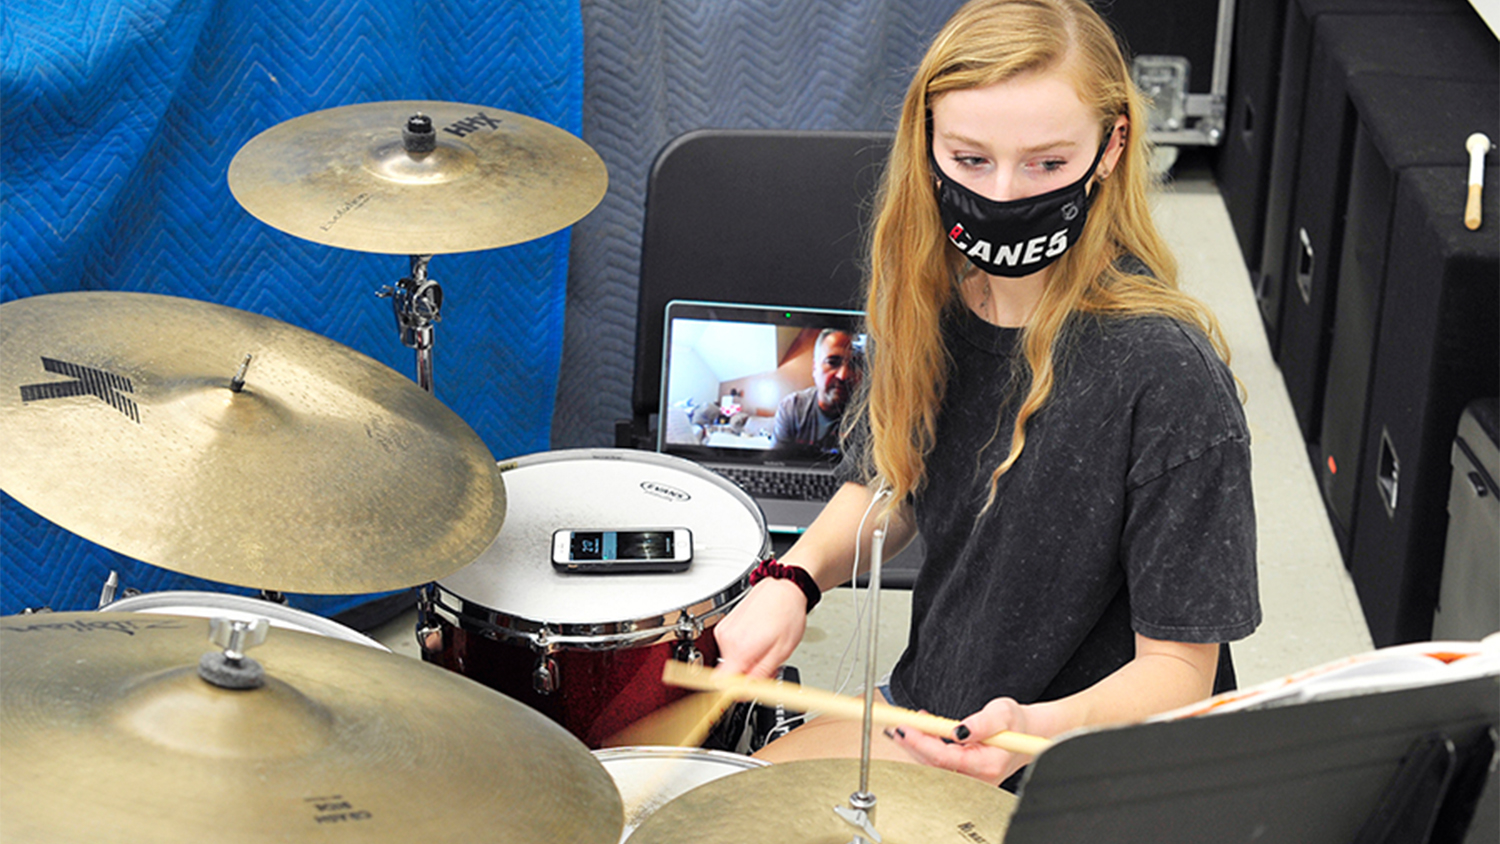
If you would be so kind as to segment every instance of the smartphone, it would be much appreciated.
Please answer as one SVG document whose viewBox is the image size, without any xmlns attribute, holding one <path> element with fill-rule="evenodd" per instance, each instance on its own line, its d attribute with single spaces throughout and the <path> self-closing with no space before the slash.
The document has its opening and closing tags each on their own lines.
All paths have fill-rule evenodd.
<svg viewBox="0 0 1500 844">
<path fill-rule="evenodd" d="M 555 569 L 565 572 L 598 574 L 611 573 L 675 572 L 687 569 L 692 559 L 691 532 L 685 528 L 678 527 L 641 530 L 575 529 L 558 530 L 553 534 L 552 562 Z"/>
</svg>

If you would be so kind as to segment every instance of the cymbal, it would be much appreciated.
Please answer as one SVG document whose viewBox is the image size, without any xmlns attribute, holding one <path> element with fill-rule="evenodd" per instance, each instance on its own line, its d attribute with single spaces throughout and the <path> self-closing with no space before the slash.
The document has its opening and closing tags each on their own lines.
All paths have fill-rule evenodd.
<svg viewBox="0 0 1500 844">
<path fill-rule="evenodd" d="M 385 101 L 342 106 L 298 116 L 259 133 L 238 151 L 228 169 L 228 184 L 237 201 L 254 217 L 293 236 L 330 246 L 373 253 L 423 255 L 491 249 L 531 240 L 569 226 L 590 212 L 604 196 L 609 176 L 599 155 L 583 141 L 563 129 L 523 115 L 477 105 L 422 101 Z M 430 119 L 431 152 L 408 152 L 403 131 L 417 114 Z"/>
<path fill-rule="evenodd" d="M 232 584 L 276 591 L 339 594 L 395 590 L 440 579 L 474 561 L 499 532 L 505 512 L 504 485 L 492 456 L 475 432 L 441 402 L 395 371 L 327 338 L 267 317 L 195 300 L 141 293 L 95 291 L 43 295 L 0 303 L 0 489 L 59 526 L 126 555 L 173 571 Z M 247 353 L 251 357 L 240 392 L 230 387 Z"/>
<path fill-rule="evenodd" d="M 849 796 L 859 785 L 859 760 L 821 759 L 781 763 L 734 774 L 706 783 L 674 799 L 650 815 L 630 838 L 631 844 L 753 844 L 772 841 L 788 844 L 847 844 L 858 830 L 834 812 L 833 806 L 848 807 Z M 1002 841 L 1016 803 L 1016 796 L 963 775 L 916 764 L 875 760 L 871 762 L 869 785 L 876 799 L 873 825 L 885 844 L 945 841 Z"/>
<path fill-rule="evenodd" d="M 217 650 L 208 640 L 205 619 L 125 613 L 109 614 L 80 612 L 0 618 L 6 670 L 0 673 L 0 803 L 6 842 L 161 842 L 167 844 L 330 841 L 385 842 L 480 840 L 518 844 L 562 841 L 615 844 L 623 827 L 623 805 L 608 772 L 578 740 L 542 715 L 473 681 L 424 662 L 331 638 L 276 628 L 251 655 L 264 669 L 265 685 L 247 690 L 221 689 L 198 676 L 199 655 Z"/>
</svg>

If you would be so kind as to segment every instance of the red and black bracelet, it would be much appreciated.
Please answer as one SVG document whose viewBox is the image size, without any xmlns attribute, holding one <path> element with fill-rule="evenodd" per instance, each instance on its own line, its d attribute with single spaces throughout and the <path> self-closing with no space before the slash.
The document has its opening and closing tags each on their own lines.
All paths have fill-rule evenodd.
<svg viewBox="0 0 1500 844">
<path fill-rule="evenodd" d="M 822 591 L 807 571 L 799 567 L 780 564 L 772 557 L 764 560 L 750 573 L 749 582 L 751 586 L 767 578 L 792 580 L 802 591 L 806 599 L 806 608 L 809 613 L 821 599 Z"/>
</svg>

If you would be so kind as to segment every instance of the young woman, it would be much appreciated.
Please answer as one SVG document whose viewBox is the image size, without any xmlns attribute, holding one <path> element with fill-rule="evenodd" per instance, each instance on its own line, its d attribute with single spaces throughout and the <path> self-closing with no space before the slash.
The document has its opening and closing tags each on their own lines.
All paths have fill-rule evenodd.
<svg viewBox="0 0 1500 844">
<path fill-rule="evenodd" d="M 1177 290 L 1174 262 L 1150 218 L 1143 104 L 1112 31 L 1083 0 L 973 0 L 938 33 L 908 90 L 878 203 L 868 282 L 869 375 L 846 432 L 845 483 L 824 514 L 715 629 L 725 670 L 766 677 L 801 641 L 810 600 L 853 575 L 853 560 L 867 561 L 873 528 L 885 523 L 889 557 L 920 529 L 927 553 L 915 585 L 908 644 L 883 692 L 896 704 L 963 720 L 955 736 L 934 738 L 906 728 L 875 736 L 878 756 L 934 764 L 999 784 L 1030 760 L 978 743 L 1003 729 L 1052 737 L 1078 727 L 1131 721 L 1200 699 L 1233 684 L 1225 643 L 1248 635 L 1259 623 L 1248 433 L 1214 318 L 1199 303 Z M 815 719 L 757 754 L 772 761 L 859 754 L 859 723 Z"/>
</svg>

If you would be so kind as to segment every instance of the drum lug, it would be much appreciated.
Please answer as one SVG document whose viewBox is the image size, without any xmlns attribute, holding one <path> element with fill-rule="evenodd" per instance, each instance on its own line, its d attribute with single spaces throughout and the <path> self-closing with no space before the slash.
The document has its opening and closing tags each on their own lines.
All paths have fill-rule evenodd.
<svg viewBox="0 0 1500 844">
<path fill-rule="evenodd" d="M 554 656 L 560 647 L 550 642 L 550 631 L 544 627 L 534 637 L 533 646 L 539 653 L 537 664 L 532 673 L 533 688 L 538 694 L 549 695 L 556 691 L 560 684 L 559 668 Z"/>
<path fill-rule="evenodd" d="M 684 640 L 677 643 L 672 657 L 677 661 L 700 666 L 704 661 L 702 652 L 697 649 L 693 640 Z"/>
<path fill-rule="evenodd" d="M 444 635 L 443 630 L 439 625 L 428 623 L 424 624 L 418 623 L 415 629 L 416 639 L 422 651 L 429 655 L 441 653 L 444 648 Z"/>
<path fill-rule="evenodd" d="M 543 654 L 538 660 L 532 676 L 534 690 L 540 695 L 550 695 L 559 687 L 559 671 L 557 663 L 550 654 Z"/>
<path fill-rule="evenodd" d="M 419 645 L 426 654 L 437 654 L 443 650 L 443 630 L 434 620 L 432 592 L 429 584 L 418 588 L 416 607 L 417 615 L 415 633 Z"/>
<path fill-rule="evenodd" d="M 676 634 L 679 640 L 674 650 L 674 658 L 678 661 L 700 666 L 703 662 L 703 655 L 695 646 L 696 639 L 702 634 L 704 627 L 702 620 L 687 612 L 683 612 L 676 625 Z"/>
</svg>

